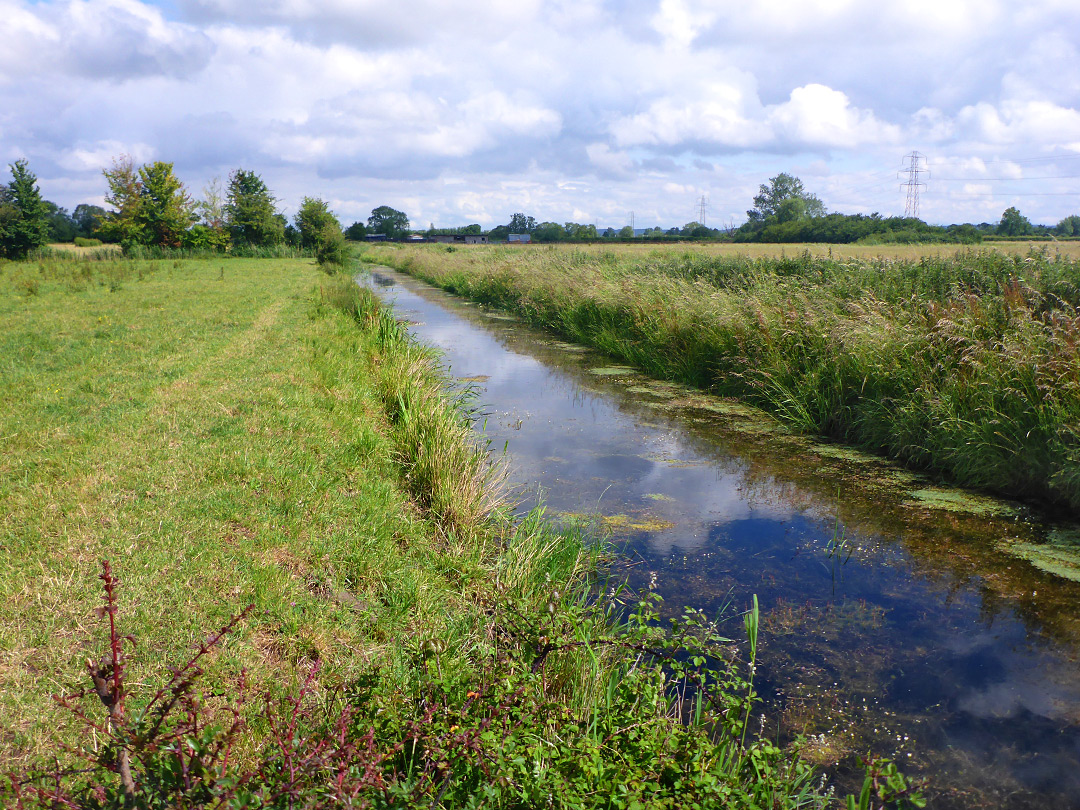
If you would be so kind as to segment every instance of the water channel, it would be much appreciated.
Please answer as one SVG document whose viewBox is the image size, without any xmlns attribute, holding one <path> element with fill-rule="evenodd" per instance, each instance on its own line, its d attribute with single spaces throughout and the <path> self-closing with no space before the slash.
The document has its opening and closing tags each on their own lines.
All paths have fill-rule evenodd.
<svg viewBox="0 0 1080 810">
<path fill-rule="evenodd" d="M 604 357 L 386 269 L 374 268 L 368 282 L 421 340 L 438 348 L 450 373 L 475 390 L 494 447 L 507 447 L 513 484 L 519 485 L 524 508 L 541 496 L 550 516 L 602 526 L 626 558 L 628 575 L 638 585 L 652 578 L 668 605 L 692 605 L 712 613 L 728 603 L 743 610 L 757 593 L 762 609 L 762 646 L 758 682 L 765 698 L 766 731 L 784 742 L 801 733 L 809 738 L 804 752 L 848 788 L 857 754 L 892 756 L 909 773 L 931 777 L 931 808 L 1080 808 L 1080 590 L 1074 551 L 1080 532 L 1017 505 L 950 489 L 869 456 L 786 433 L 778 424 L 746 407 L 651 379 Z"/>
</svg>

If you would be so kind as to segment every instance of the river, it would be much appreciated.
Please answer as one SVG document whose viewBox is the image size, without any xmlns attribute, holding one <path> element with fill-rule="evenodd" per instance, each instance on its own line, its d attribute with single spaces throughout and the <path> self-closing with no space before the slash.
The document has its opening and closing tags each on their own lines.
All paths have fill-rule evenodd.
<svg viewBox="0 0 1080 810">
<path fill-rule="evenodd" d="M 552 518 L 596 526 L 610 536 L 625 563 L 620 569 L 638 587 L 652 580 L 669 607 L 689 605 L 735 617 L 757 593 L 763 610 L 758 683 L 764 697 L 765 731 L 785 743 L 800 733 L 808 739 L 803 753 L 851 790 L 857 756 L 869 752 L 894 758 L 906 772 L 931 778 L 931 808 L 1080 808 L 1080 586 L 1076 553 L 1080 531 L 1019 505 L 945 487 L 870 456 L 795 436 L 753 409 L 649 378 L 595 353 L 381 267 L 364 280 L 392 305 L 418 339 L 439 349 L 457 384 L 473 388 L 486 434 L 498 450 L 506 446 L 512 482 L 525 510 L 541 498 Z"/>
</svg>

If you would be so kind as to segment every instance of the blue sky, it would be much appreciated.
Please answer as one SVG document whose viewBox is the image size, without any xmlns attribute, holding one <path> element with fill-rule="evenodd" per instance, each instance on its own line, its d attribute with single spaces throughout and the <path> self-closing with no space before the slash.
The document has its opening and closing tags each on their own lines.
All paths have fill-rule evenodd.
<svg viewBox="0 0 1080 810">
<path fill-rule="evenodd" d="M 930 174 L 920 200 L 921 216 L 931 222 L 996 221 L 1013 204 L 1034 221 L 1052 223 L 1080 210 L 1080 3 L 1070 0 L 1011 2 L 960 0 L 763 0 L 735 3 L 695 0 L 473 0 L 409 0 L 395 4 L 370 0 L 184 0 L 154 3 L 131 0 L 0 0 L 0 162 L 28 159 L 47 197 L 65 206 L 102 201 L 102 170 L 117 156 L 170 161 L 196 198 L 210 181 L 240 167 L 259 171 L 291 215 L 305 194 L 326 199 L 347 225 L 383 203 L 405 211 L 415 225 L 500 224 L 517 210 L 545 219 L 622 226 L 681 225 L 697 217 L 699 199 L 708 197 L 707 224 L 741 223 L 759 184 L 781 171 L 798 175 L 832 212 L 902 214 L 902 159 L 914 149 L 925 155 Z"/>
</svg>

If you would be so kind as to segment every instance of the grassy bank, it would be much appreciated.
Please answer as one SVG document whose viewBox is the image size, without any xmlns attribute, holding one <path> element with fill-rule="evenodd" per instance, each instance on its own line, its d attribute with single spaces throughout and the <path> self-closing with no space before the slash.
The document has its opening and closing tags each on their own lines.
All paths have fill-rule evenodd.
<svg viewBox="0 0 1080 810">
<path fill-rule="evenodd" d="M 691 613 L 670 634 L 657 630 L 654 600 L 595 601 L 586 585 L 583 565 L 593 566 L 578 541 L 549 532 L 539 514 L 512 524 L 498 495 L 498 477 L 459 408 L 445 399 L 434 361 L 373 298 L 346 280 L 328 279 L 303 260 L 152 261 L 56 259 L 0 266 L 0 731 L 0 772 L 15 774 L 0 789 L 4 804 L 97 806 L 457 806 L 676 807 L 690 800 L 732 806 L 818 806 L 825 802 L 808 768 L 758 737 L 751 672 L 704 618 Z M 757 613 L 746 614 L 752 663 Z M 881 764 L 875 788 L 895 795 Z M 101 572 L 106 558 L 119 581 Z M 79 695 L 61 706 L 52 695 Z M 99 677 L 90 692 L 87 666 Z"/>
<path fill-rule="evenodd" d="M 1080 351 L 1077 346 L 1080 262 L 1040 251 L 1023 256 L 991 251 L 926 256 L 917 260 L 857 260 L 808 254 L 766 259 L 677 249 L 654 250 L 477 248 L 449 252 L 436 246 L 369 248 L 367 259 L 385 263 L 475 300 L 509 309 L 532 321 L 631 362 L 654 376 L 682 381 L 757 404 L 799 429 L 848 442 L 944 475 L 958 483 L 1080 510 Z"/>
</svg>

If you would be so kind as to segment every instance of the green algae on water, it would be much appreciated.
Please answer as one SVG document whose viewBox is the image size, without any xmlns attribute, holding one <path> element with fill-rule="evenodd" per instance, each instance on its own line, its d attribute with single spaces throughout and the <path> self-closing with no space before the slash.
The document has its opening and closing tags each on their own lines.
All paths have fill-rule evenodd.
<svg viewBox="0 0 1080 810">
<path fill-rule="evenodd" d="M 999 544 L 1003 549 L 1016 556 L 1029 562 L 1034 566 L 1045 572 L 1076 582 L 1080 582 L 1080 529 L 1056 529 L 1049 533 L 1045 543 L 1007 542 Z"/>
<path fill-rule="evenodd" d="M 625 366 L 610 366 L 608 367 L 596 367 L 589 370 L 589 373 L 600 376 L 624 376 L 636 373 L 635 369 Z"/>
<path fill-rule="evenodd" d="M 904 503 L 910 506 L 917 506 L 957 513 L 963 513 L 984 516 L 1008 516 L 1014 513 L 1013 508 L 1002 502 L 989 497 L 954 489 L 935 487 L 927 487 L 909 492 L 910 500 Z"/>
</svg>

